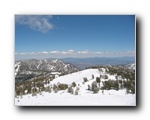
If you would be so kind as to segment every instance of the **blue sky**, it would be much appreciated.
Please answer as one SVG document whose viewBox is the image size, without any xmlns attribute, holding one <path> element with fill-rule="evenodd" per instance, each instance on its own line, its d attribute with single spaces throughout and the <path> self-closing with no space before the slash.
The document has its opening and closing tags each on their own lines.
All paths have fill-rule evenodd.
<svg viewBox="0 0 150 120">
<path fill-rule="evenodd" d="M 60 57 L 58 58 L 67 57 L 106 57 L 127 56 L 135 56 L 135 15 L 52 15 L 54 16 L 48 15 L 15 15 L 15 54 L 17 58 L 27 58 Z"/>
</svg>

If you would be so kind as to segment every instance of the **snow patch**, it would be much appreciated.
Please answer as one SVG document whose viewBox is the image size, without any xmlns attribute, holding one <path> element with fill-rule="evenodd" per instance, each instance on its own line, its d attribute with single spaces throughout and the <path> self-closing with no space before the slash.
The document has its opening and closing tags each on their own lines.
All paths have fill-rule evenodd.
<svg viewBox="0 0 150 120">
<path fill-rule="evenodd" d="M 16 76 L 18 72 L 21 65 L 20 66 L 20 62 L 17 62 L 15 65 L 15 76 Z"/>
<path fill-rule="evenodd" d="M 36 105 L 39 106 L 43 105 L 46 106 L 67 106 L 72 105 L 70 106 L 75 106 L 79 105 L 84 106 L 88 105 L 89 106 L 136 106 L 135 97 L 136 99 L 135 95 L 130 95 L 132 94 L 126 95 L 124 90 L 120 90 L 116 92 L 115 90 L 108 90 L 110 91 L 105 90 L 103 95 L 100 91 L 98 94 L 91 94 L 87 93 L 78 95 L 69 95 L 71 94 L 64 92 L 66 91 L 59 91 L 58 93 L 50 92 L 52 93 L 42 92 L 42 95 L 37 94 L 39 95 L 33 97 L 30 93 L 30 95 L 24 95 L 23 98 L 15 98 L 15 105 L 20 106 Z"/>
</svg>

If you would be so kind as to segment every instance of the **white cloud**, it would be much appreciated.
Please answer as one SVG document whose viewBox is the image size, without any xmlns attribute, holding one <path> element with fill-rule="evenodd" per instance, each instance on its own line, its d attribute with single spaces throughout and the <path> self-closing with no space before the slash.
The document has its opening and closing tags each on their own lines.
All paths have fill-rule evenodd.
<svg viewBox="0 0 150 120">
<path fill-rule="evenodd" d="M 102 52 L 96 52 L 96 54 L 102 54 Z"/>
<path fill-rule="evenodd" d="M 70 50 L 66 51 L 52 51 L 48 53 L 55 54 L 74 54 L 76 52 L 73 50 Z"/>
<path fill-rule="evenodd" d="M 57 51 L 52 51 L 49 53 L 55 54 L 59 54 L 61 52 Z"/>
<path fill-rule="evenodd" d="M 61 51 L 60 54 L 67 54 L 67 52 L 63 51 Z"/>
<path fill-rule="evenodd" d="M 68 50 L 67 53 L 70 54 L 74 54 L 76 52 L 73 50 Z"/>
<path fill-rule="evenodd" d="M 37 52 L 33 52 L 21 53 L 15 52 L 15 54 L 18 58 L 19 56 L 22 57 L 24 56 L 24 58 L 46 58 L 44 57 L 49 58 L 58 58 L 73 57 L 82 57 L 80 58 L 87 57 L 116 57 L 131 56 L 135 56 L 135 51 L 114 51 L 116 52 L 112 51 L 100 51 L 94 52 L 86 50 L 81 51 L 69 50 L 67 51 L 54 51 L 46 52 L 48 51 Z"/>
<path fill-rule="evenodd" d="M 48 54 L 48 52 L 46 51 L 44 51 L 40 53 L 44 54 Z"/>
<path fill-rule="evenodd" d="M 87 50 L 83 51 L 79 51 L 76 53 L 81 54 L 88 54 L 90 52 Z"/>
<path fill-rule="evenodd" d="M 41 15 L 43 16 L 39 15 L 16 15 L 15 18 L 15 22 L 21 25 L 28 25 L 31 29 L 39 31 L 45 33 L 54 28 L 53 24 L 48 20 L 50 19 L 53 17 L 51 16 L 46 15 L 48 16 Z"/>
</svg>

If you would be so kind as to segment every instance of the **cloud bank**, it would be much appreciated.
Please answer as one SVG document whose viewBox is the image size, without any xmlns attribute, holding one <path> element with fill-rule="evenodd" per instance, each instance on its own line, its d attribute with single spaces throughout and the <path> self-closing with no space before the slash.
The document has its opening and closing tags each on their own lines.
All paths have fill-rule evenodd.
<svg viewBox="0 0 150 120">
<path fill-rule="evenodd" d="M 32 29 L 38 31 L 43 32 L 41 33 L 45 33 L 54 28 L 53 24 L 49 21 L 52 17 L 53 16 L 47 16 L 41 15 L 43 16 L 37 15 L 16 15 L 15 18 L 15 23 L 18 24 L 22 25 L 26 25 Z"/>
<path fill-rule="evenodd" d="M 124 51 L 120 52 L 106 51 L 101 51 L 93 52 L 88 50 L 78 51 L 73 50 L 69 50 L 67 51 L 49 51 L 51 52 L 46 51 L 38 52 L 34 52 L 20 53 L 16 52 L 15 55 L 17 59 L 31 59 L 36 58 L 34 59 L 50 58 L 61 58 L 72 57 L 79 58 L 94 57 L 122 57 L 126 56 L 130 57 L 135 56 L 135 51 Z"/>
</svg>

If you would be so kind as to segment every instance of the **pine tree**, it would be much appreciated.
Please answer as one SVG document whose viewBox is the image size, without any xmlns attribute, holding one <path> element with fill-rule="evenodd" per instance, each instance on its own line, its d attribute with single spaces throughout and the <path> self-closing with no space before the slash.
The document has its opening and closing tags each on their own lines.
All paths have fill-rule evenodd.
<svg viewBox="0 0 150 120">
<path fill-rule="evenodd" d="M 92 79 L 94 79 L 94 75 L 92 73 Z"/>
<path fill-rule="evenodd" d="M 74 81 L 72 84 L 73 87 L 76 87 L 76 83 Z"/>
<path fill-rule="evenodd" d="M 93 93 L 98 93 L 99 91 L 99 87 L 98 89 L 97 83 L 98 82 L 94 81 L 92 83 L 92 89 Z"/>
</svg>

